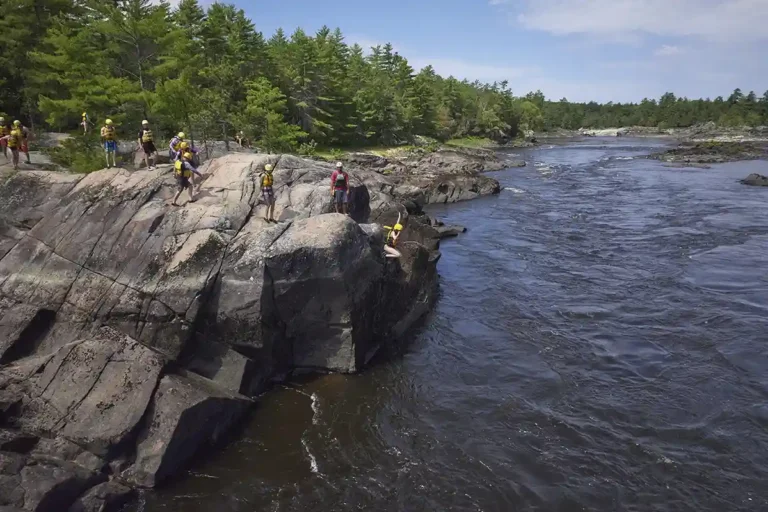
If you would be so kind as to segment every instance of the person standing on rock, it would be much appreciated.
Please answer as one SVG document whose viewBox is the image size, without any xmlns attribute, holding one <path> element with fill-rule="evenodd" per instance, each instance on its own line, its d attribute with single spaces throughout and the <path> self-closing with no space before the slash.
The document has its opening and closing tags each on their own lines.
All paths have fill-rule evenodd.
<svg viewBox="0 0 768 512">
<path fill-rule="evenodd" d="M 189 190 L 190 202 L 194 202 L 194 186 L 191 180 L 194 173 L 201 177 L 203 177 L 194 166 L 192 163 L 193 154 L 186 152 L 177 160 L 174 163 L 175 174 L 179 189 L 172 203 L 175 206 L 179 206 L 177 201 L 184 190 Z"/>
<path fill-rule="evenodd" d="M 268 222 L 278 222 L 274 219 L 275 197 L 273 189 L 274 178 L 272 173 L 274 168 L 273 164 L 266 164 L 264 167 L 264 173 L 261 174 L 261 179 L 260 181 L 262 196 L 267 208 L 265 215 L 265 220 Z"/>
<path fill-rule="evenodd" d="M 338 213 L 348 214 L 348 209 L 350 190 L 348 174 L 344 171 L 342 162 L 337 162 L 336 167 L 331 176 L 331 194 L 334 200 L 336 211 Z"/>
<path fill-rule="evenodd" d="M 152 130 L 150 129 L 148 120 L 142 120 L 142 127 L 138 133 L 138 137 L 139 147 L 143 150 L 145 166 L 149 169 L 155 169 L 155 160 L 151 156 L 157 153 L 157 151 L 154 142 Z M 152 164 L 150 166 L 150 160 L 152 160 Z"/>
<path fill-rule="evenodd" d="M 9 134 L 2 137 L 2 139 L 11 151 L 12 157 L 13 169 L 16 170 L 18 169 L 19 159 L 19 148 L 21 147 L 23 140 L 21 131 L 15 127 L 10 130 Z"/>
<path fill-rule="evenodd" d="M 88 126 L 88 116 L 86 112 L 83 112 L 81 118 L 81 122 L 80 124 L 83 129 L 83 134 L 85 135 L 87 134 Z"/>
<path fill-rule="evenodd" d="M 104 146 L 108 170 L 113 165 L 117 168 L 116 161 L 117 146 L 116 137 L 116 130 L 111 119 L 106 119 L 105 124 L 101 129 L 101 136 Z M 112 164 L 110 164 L 110 153 L 112 156 Z"/>
<path fill-rule="evenodd" d="M 13 124 L 14 128 L 20 131 L 22 138 L 22 142 L 20 148 L 19 148 L 21 152 L 25 153 L 26 159 L 27 164 L 31 164 L 31 160 L 29 152 L 29 145 L 30 133 L 28 128 L 22 124 L 19 120 L 15 120 Z"/>
<path fill-rule="evenodd" d="M 8 160 L 8 140 L 7 138 L 10 133 L 11 129 L 7 124 L 4 118 L 0 116 L 0 146 L 2 146 L 4 156 Z"/>
</svg>

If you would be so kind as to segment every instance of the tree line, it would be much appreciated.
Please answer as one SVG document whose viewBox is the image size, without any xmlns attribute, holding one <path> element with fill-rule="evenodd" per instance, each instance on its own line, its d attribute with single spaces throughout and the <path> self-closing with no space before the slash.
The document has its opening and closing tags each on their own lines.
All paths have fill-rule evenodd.
<svg viewBox="0 0 768 512">
<path fill-rule="evenodd" d="M 768 124 L 768 92 L 760 98 L 737 91 L 726 100 L 690 100 L 667 93 L 659 100 L 645 100 L 638 104 L 607 104 L 548 101 L 540 91 L 515 97 L 507 81 L 489 84 L 439 76 L 431 66 L 417 71 L 388 44 L 368 49 L 345 42 L 341 31 L 324 27 L 313 35 L 298 29 L 289 35 L 280 29 L 267 39 L 240 8 L 218 2 L 204 10 L 196 0 L 182 0 L 176 8 L 144 0 L 10 0 L 4 4 L 0 32 L 0 112 L 55 131 L 74 131 L 84 111 L 97 123 L 109 117 L 122 128 L 122 138 L 132 138 L 142 119 L 150 119 L 157 132 L 167 135 L 183 129 L 199 139 L 229 138 L 241 130 L 259 146 L 278 151 L 296 150 L 301 144 L 327 146 L 406 144 L 419 135 L 442 140 L 472 136 L 504 141 L 531 130 L 635 125 L 673 127 L 711 121 L 727 125 Z"/>
</svg>

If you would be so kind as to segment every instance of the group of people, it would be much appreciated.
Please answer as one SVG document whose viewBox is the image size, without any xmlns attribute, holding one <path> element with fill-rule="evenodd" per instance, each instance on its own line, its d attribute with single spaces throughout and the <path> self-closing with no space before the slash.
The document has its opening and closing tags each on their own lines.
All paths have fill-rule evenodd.
<svg viewBox="0 0 768 512">
<path fill-rule="evenodd" d="M 336 212 L 347 215 L 349 214 L 350 186 L 350 179 L 348 173 L 344 170 L 342 162 L 337 162 L 331 176 L 330 193 L 333 198 Z M 265 222 L 277 222 L 274 217 L 275 204 L 273 164 L 269 163 L 264 166 L 264 171 L 260 175 L 260 183 L 262 198 L 267 208 L 265 214 Z M 384 226 L 387 232 L 384 250 L 386 258 L 399 258 L 403 255 L 395 248 L 403 229 L 400 213 L 394 226 Z"/>
<path fill-rule="evenodd" d="M 18 120 L 13 121 L 10 127 L 4 118 L 0 116 L 0 145 L 3 150 L 4 158 L 9 159 L 8 151 L 10 150 L 13 169 L 17 171 L 19 163 L 19 153 L 25 153 L 27 164 L 31 163 L 29 152 L 29 143 L 30 133 L 27 127 Z"/>
</svg>

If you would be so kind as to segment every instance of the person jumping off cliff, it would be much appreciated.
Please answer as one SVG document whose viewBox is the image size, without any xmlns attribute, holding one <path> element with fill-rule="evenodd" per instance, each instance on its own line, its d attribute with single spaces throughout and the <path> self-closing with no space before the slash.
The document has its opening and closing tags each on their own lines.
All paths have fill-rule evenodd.
<svg viewBox="0 0 768 512">
<path fill-rule="evenodd" d="M 336 167 L 331 176 L 331 196 L 334 197 L 335 208 L 337 213 L 342 213 L 348 216 L 349 204 L 349 199 L 350 191 L 349 178 L 348 174 L 344 171 L 342 162 L 337 162 Z"/>
<path fill-rule="evenodd" d="M 400 258 L 403 254 L 395 248 L 399 237 L 404 229 L 401 223 L 401 214 L 398 212 L 398 220 L 394 226 L 384 226 L 388 231 L 384 247 L 385 257 L 388 258 Z"/>
<path fill-rule="evenodd" d="M 190 202 L 194 202 L 194 185 L 191 179 L 194 173 L 195 174 L 202 178 L 202 174 L 196 169 L 192 163 L 193 154 L 189 152 L 183 153 L 180 159 L 174 162 L 175 175 L 176 177 L 179 189 L 172 202 L 173 206 L 180 206 L 177 201 L 184 190 L 189 190 Z"/>
<path fill-rule="evenodd" d="M 260 180 L 262 196 L 267 207 L 265 215 L 265 220 L 268 222 L 277 222 L 274 218 L 275 198 L 273 188 L 274 179 L 272 174 L 274 167 L 271 163 L 264 166 L 264 173 L 260 174 L 261 179 Z"/>
<path fill-rule="evenodd" d="M 106 119 L 105 124 L 101 129 L 101 136 L 104 146 L 108 170 L 113 165 L 117 168 L 116 161 L 117 146 L 116 137 L 116 130 L 111 119 Z M 110 153 L 112 156 L 112 164 L 110 164 Z"/>
<path fill-rule="evenodd" d="M 142 126 L 138 133 L 138 139 L 139 147 L 143 150 L 145 166 L 149 169 L 155 169 L 155 160 L 151 157 L 158 152 L 154 143 L 153 133 L 147 120 L 142 120 Z M 152 160 L 152 164 L 150 164 L 150 160 Z"/>
</svg>

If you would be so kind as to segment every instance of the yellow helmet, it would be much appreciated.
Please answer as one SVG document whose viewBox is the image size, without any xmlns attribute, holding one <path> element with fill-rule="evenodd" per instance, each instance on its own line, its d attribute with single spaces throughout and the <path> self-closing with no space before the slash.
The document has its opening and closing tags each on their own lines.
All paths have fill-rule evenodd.
<svg viewBox="0 0 768 512">
<path fill-rule="evenodd" d="M 2 117 L 0 117 L 0 124 L 5 122 L 5 119 Z"/>
<path fill-rule="evenodd" d="M 141 124 L 144 125 L 148 125 L 149 123 L 149 121 L 147 120 L 142 120 Z"/>
<path fill-rule="evenodd" d="M 186 152 L 183 154 L 183 158 L 189 160 L 190 160 L 194 157 L 193 156 L 191 152 Z"/>
<path fill-rule="evenodd" d="M 396 223 L 393 229 L 396 231 L 401 231 L 403 230 L 403 226 L 399 223 Z"/>
<path fill-rule="evenodd" d="M 272 172 L 274 168 L 275 167 L 271 164 L 267 164 L 264 166 L 264 170 L 267 172 Z"/>
<path fill-rule="evenodd" d="M 85 113 L 84 111 L 82 114 L 82 117 L 86 117 L 87 115 L 86 111 Z"/>
<path fill-rule="evenodd" d="M 187 142 L 181 142 L 179 146 L 181 148 L 179 149 L 185 150 L 189 148 L 189 146 Z"/>
<path fill-rule="evenodd" d="M 178 136 L 178 138 L 184 139 L 186 136 L 184 132 L 179 132 L 177 136 Z"/>
<path fill-rule="evenodd" d="M 21 122 L 18 120 L 16 120 L 13 122 L 13 126 L 17 127 L 21 126 Z"/>
<path fill-rule="evenodd" d="M 108 119 L 105 121 L 106 125 L 112 125 L 113 123 L 114 122 L 110 119 Z"/>
</svg>

